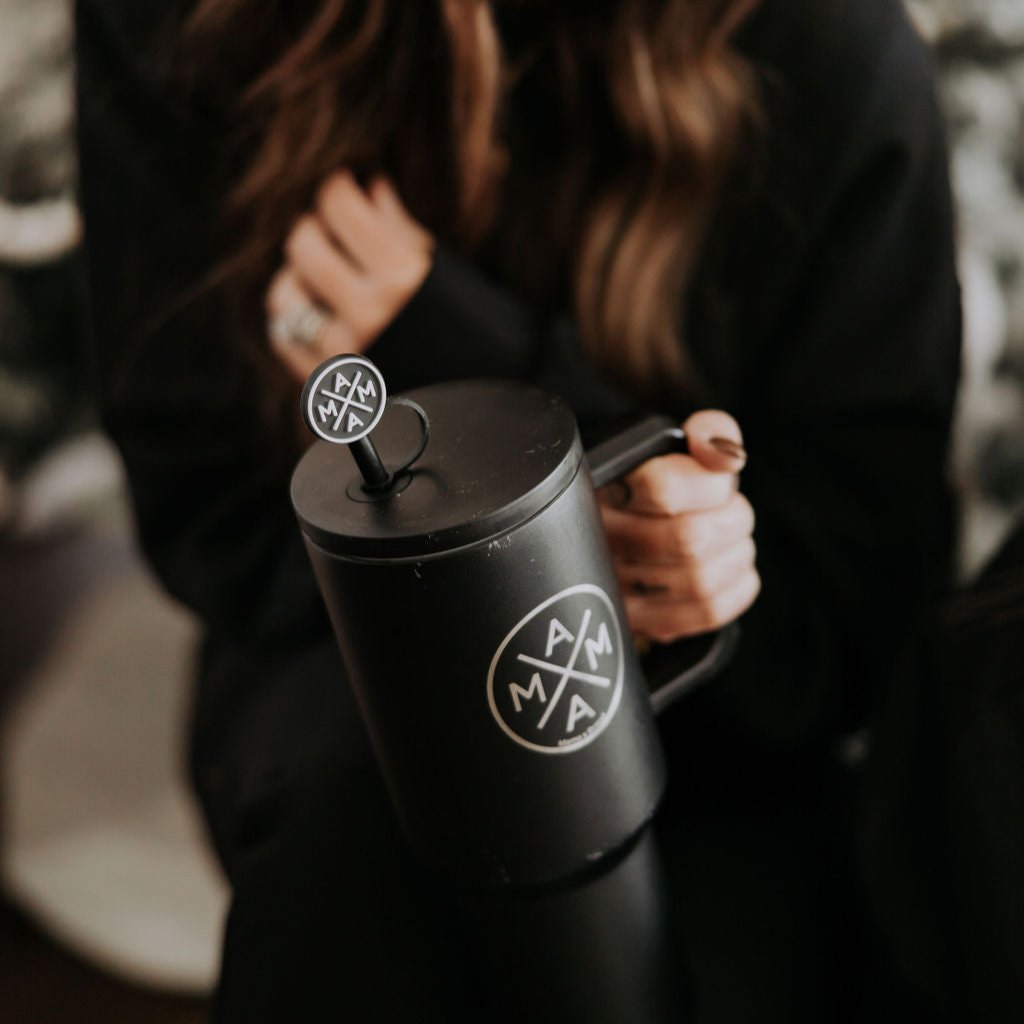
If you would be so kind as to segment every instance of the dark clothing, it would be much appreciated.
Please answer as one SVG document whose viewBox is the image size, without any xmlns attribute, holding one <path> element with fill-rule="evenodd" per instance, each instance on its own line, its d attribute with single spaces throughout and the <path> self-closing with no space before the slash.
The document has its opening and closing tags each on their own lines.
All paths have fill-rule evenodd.
<svg viewBox="0 0 1024 1024">
<path fill-rule="evenodd" d="M 944 143 L 926 55 L 895 0 L 766 0 L 740 37 L 760 76 L 766 110 L 765 136 L 726 194 L 687 299 L 686 335 L 717 404 L 741 422 L 751 459 L 742 484 L 756 510 L 762 596 L 744 619 L 740 653 L 724 679 L 667 715 L 663 728 L 673 772 L 664 820 L 664 843 L 684 917 L 703 1021 L 839 1021 L 851 1003 L 839 984 L 847 909 L 842 899 L 842 779 L 828 757 L 832 743 L 869 713 L 901 637 L 948 571 L 953 517 L 944 469 L 958 368 L 960 321 Z M 174 93 L 150 70 L 153 39 L 163 20 L 136 0 L 79 0 L 78 25 L 82 191 L 105 422 L 125 456 L 143 545 L 167 588 L 202 617 L 209 630 L 198 693 L 193 749 L 195 781 L 235 891 L 220 999 L 224 1020 L 283 1019 L 298 998 L 316 1020 L 332 1005 L 361 1005 L 381 958 L 407 966 L 437 944 L 415 937 L 425 920 L 402 904 L 435 900 L 397 845 L 288 501 L 287 479 L 299 453 L 291 439 L 268 432 L 261 410 L 262 379 L 237 358 L 219 293 L 184 299 L 217 259 L 216 227 L 227 184 L 224 126 Z M 589 432 L 636 409 L 633 400 L 585 360 L 568 314 L 531 302 L 443 247 L 425 284 L 369 352 L 394 390 L 438 380 L 485 376 L 533 380 L 565 396 Z M 410 975 L 391 977 L 373 996 L 374 1019 L 392 1019 L 423 996 Z M 361 938 L 346 970 L 331 970 L 348 920 Z M 693 410 L 693 395 L 667 394 L 658 408 L 678 417 Z M 432 976 L 452 999 L 459 982 L 442 964 Z"/>
<path fill-rule="evenodd" d="M 1022 522 L 977 581 L 940 604 L 923 622 L 902 659 L 876 730 L 868 768 L 860 838 L 866 879 L 875 919 L 891 958 L 933 1006 L 946 1008 L 950 1019 L 990 1024 L 1021 1019 L 1024 1012 L 1024 653 L 1024 526 Z"/>
</svg>

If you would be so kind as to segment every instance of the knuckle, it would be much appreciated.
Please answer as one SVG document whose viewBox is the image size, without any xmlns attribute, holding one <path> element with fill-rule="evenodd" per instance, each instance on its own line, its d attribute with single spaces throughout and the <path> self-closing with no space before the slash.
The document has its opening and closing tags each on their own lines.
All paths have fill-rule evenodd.
<svg viewBox="0 0 1024 1024">
<path fill-rule="evenodd" d="M 738 583 L 727 591 L 711 596 L 704 606 L 709 628 L 720 627 L 735 619 L 750 607 L 760 592 L 761 584 L 760 578 L 756 570 L 750 569 Z"/>
<path fill-rule="evenodd" d="M 752 569 L 757 559 L 757 547 L 752 537 L 748 536 L 744 541 L 741 548 L 741 562 Z"/>
<path fill-rule="evenodd" d="M 632 494 L 632 500 L 634 504 L 653 509 L 659 509 L 663 507 L 664 490 L 663 475 L 655 465 L 653 461 L 645 464 L 628 476 L 627 482 Z"/>
<path fill-rule="evenodd" d="M 690 569 L 690 588 L 695 600 L 704 604 L 709 604 L 714 601 L 717 590 L 713 572 L 702 564 L 697 564 Z"/>
<path fill-rule="evenodd" d="M 654 458 L 643 464 L 633 475 L 636 481 L 635 485 L 643 495 L 644 503 L 653 511 L 669 514 L 678 514 L 686 510 L 686 502 L 683 496 L 686 492 L 687 480 L 693 476 L 694 470 L 693 460 L 690 456 L 671 454 Z"/>
<path fill-rule="evenodd" d="M 671 483 L 662 472 L 648 476 L 639 489 L 639 495 L 643 507 L 651 512 L 672 514 L 678 511 L 672 499 L 672 488 Z"/>
<path fill-rule="evenodd" d="M 349 194 L 344 175 L 336 172 L 325 179 L 317 189 L 314 199 L 314 207 L 323 219 L 329 223 L 337 221 L 344 216 L 348 203 Z"/>
<path fill-rule="evenodd" d="M 312 236 L 317 231 L 313 218 L 306 213 L 296 221 L 286 238 L 285 251 L 290 259 L 302 256 L 306 251 Z"/>
<path fill-rule="evenodd" d="M 752 605 L 759 595 L 762 588 L 762 583 L 760 575 L 756 570 L 751 569 L 750 574 L 749 595 L 744 605 L 744 610 Z"/>
<path fill-rule="evenodd" d="M 747 531 L 752 533 L 756 524 L 756 516 L 754 508 L 747 497 L 741 492 L 737 492 L 732 499 L 739 511 L 739 515 Z"/>
<path fill-rule="evenodd" d="M 718 593 L 710 596 L 703 604 L 703 613 L 707 625 L 711 627 L 723 625 L 733 617 L 733 611 L 731 596 L 727 593 Z"/>
<path fill-rule="evenodd" d="M 683 515 L 674 519 L 671 533 L 672 553 L 687 563 L 692 563 L 699 560 L 703 544 L 702 532 L 697 523 L 690 517 Z"/>
</svg>

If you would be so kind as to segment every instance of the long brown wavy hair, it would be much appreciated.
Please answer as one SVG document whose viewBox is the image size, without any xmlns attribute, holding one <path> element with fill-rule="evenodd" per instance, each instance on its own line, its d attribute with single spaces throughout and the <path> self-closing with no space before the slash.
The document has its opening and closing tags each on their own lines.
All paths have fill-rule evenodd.
<svg viewBox="0 0 1024 1024">
<path fill-rule="evenodd" d="M 752 71 L 730 45 L 732 33 L 757 0 L 491 0 L 319 0 L 315 5 L 276 0 L 198 0 L 187 24 L 187 38 L 246 84 L 232 95 L 236 120 L 245 126 L 245 161 L 228 203 L 243 231 L 230 266 L 254 279 L 271 272 L 288 229 L 326 175 L 343 166 L 363 176 L 382 171 L 391 175 L 410 210 L 441 242 L 470 252 L 507 227 L 529 225 L 533 244 L 559 259 L 584 344 L 594 358 L 643 395 L 657 382 L 684 378 L 688 370 L 681 330 L 684 295 L 717 198 L 749 126 L 757 120 Z M 507 54 L 495 23 L 495 15 L 531 25 L 530 42 Z M 514 98 L 518 89 L 534 92 L 529 124 L 515 127 Z M 520 249 L 523 268 L 539 265 Z"/>
</svg>

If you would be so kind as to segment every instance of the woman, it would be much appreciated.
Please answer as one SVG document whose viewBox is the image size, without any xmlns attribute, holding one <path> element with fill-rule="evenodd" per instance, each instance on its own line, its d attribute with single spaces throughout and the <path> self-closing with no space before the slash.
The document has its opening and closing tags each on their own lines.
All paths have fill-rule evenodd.
<svg viewBox="0 0 1024 1024">
<path fill-rule="evenodd" d="M 287 501 L 287 479 L 303 445 L 294 423 L 295 382 L 330 350 L 367 350 L 394 389 L 460 376 L 534 380 L 568 398 L 588 435 L 642 409 L 688 418 L 694 456 L 651 462 L 605 498 L 605 520 L 635 631 L 662 642 L 742 618 L 743 642 L 730 672 L 663 722 L 673 781 L 659 823 L 702 1021 L 839 1020 L 847 1010 L 841 965 L 851 963 L 851 920 L 841 830 L 848 784 L 831 752 L 869 713 L 899 638 L 948 568 L 951 516 L 944 467 L 958 363 L 959 313 L 943 142 L 925 55 L 895 0 L 631 1 L 547 4 L 323 0 L 285 9 L 237 0 L 205 0 L 172 26 L 127 0 L 80 0 L 79 23 L 82 183 L 106 424 L 124 452 L 144 546 L 166 585 L 208 624 L 196 706 L 192 767 L 214 840 L 235 889 L 218 1004 L 222 1020 L 316 1019 L 346 1005 L 360 1019 L 456 1019 L 468 988 L 434 900 L 395 836 Z"/>
</svg>

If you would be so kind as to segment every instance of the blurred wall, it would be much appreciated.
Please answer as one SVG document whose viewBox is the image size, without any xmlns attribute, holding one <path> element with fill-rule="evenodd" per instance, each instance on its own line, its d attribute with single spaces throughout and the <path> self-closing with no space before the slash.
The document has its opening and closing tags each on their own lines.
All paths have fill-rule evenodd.
<svg viewBox="0 0 1024 1024">
<path fill-rule="evenodd" d="M 71 4 L 66 0 L 0 0 L 0 524 L 12 515 L 12 481 L 17 481 L 52 444 L 83 424 L 86 413 L 85 335 L 78 250 L 80 227 L 73 200 L 75 165 L 72 132 Z"/>
<path fill-rule="evenodd" d="M 960 262 L 965 304 L 965 375 L 957 435 L 956 472 L 964 493 L 963 567 L 968 573 L 982 563 L 1024 505 L 1024 3 L 1019 0 L 912 0 L 911 11 L 934 48 L 953 149 L 952 169 L 960 216 Z"/>
</svg>

